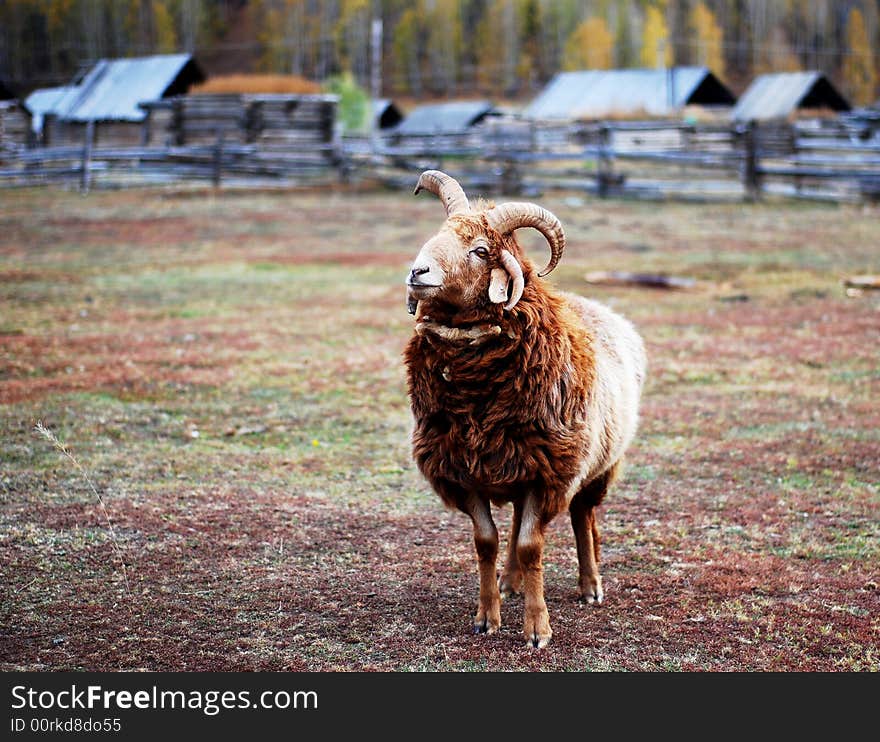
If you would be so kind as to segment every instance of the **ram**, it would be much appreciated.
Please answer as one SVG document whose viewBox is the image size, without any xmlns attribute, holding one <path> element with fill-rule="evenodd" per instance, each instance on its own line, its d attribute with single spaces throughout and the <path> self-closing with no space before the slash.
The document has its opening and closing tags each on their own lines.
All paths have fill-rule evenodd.
<svg viewBox="0 0 880 742">
<path fill-rule="evenodd" d="M 602 603 L 603 591 L 599 569 L 599 533 L 595 510 L 619 471 L 624 453 L 636 433 L 639 401 L 647 366 L 641 338 L 629 322 L 599 303 L 555 290 L 541 278 L 554 268 L 563 254 L 566 239 L 559 220 L 542 207 L 529 203 L 471 204 L 456 179 L 433 169 L 421 174 L 414 193 L 426 190 L 440 197 L 448 215 L 440 231 L 423 245 L 406 279 L 407 307 L 415 317 L 415 331 L 404 352 L 409 396 L 414 418 L 412 450 L 419 469 L 445 504 L 471 517 L 480 576 L 479 598 L 474 624 L 475 633 L 495 633 L 501 626 L 500 598 L 524 592 L 524 634 L 527 644 L 543 648 L 552 635 L 544 594 L 542 561 L 545 529 L 553 518 L 568 509 L 578 550 L 580 595 L 589 603 Z M 545 270 L 538 274 L 513 236 L 521 226 L 538 229 L 550 244 L 551 258 Z M 490 505 L 513 504 L 506 562 L 499 578 L 496 572 L 499 540 Z"/>
</svg>

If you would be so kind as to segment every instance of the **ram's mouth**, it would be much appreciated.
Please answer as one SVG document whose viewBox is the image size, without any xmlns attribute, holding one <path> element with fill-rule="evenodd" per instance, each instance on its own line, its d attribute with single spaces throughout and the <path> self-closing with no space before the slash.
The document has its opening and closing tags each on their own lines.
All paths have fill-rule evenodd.
<svg viewBox="0 0 880 742">
<path fill-rule="evenodd" d="M 421 299 L 434 295 L 442 288 L 441 285 L 436 284 L 408 283 L 407 284 L 407 296 Z"/>
<path fill-rule="evenodd" d="M 425 284 L 417 282 L 411 282 L 407 281 L 407 291 L 406 295 L 407 309 L 410 314 L 414 315 L 419 301 L 432 295 L 442 287 L 437 284 Z"/>
</svg>

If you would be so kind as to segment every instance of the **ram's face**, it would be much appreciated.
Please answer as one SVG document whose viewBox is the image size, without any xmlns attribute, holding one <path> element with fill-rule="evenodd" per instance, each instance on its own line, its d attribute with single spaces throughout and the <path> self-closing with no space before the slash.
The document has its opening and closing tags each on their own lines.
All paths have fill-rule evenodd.
<svg viewBox="0 0 880 742">
<path fill-rule="evenodd" d="M 415 314 L 420 300 L 438 300 L 457 307 L 480 308 L 488 303 L 502 304 L 505 311 L 511 311 L 523 295 L 525 280 L 523 266 L 518 258 L 520 251 L 513 237 L 513 231 L 521 227 L 535 227 L 547 238 L 551 249 L 551 259 L 541 276 L 550 272 L 561 257 L 565 242 L 563 231 L 558 219 L 545 209 L 531 203 L 509 203 L 473 210 L 459 182 L 440 171 L 429 170 L 422 173 L 413 193 L 426 190 L 438 196 L 445 206 L 447 219 L 442 229 L 422 247 L 407 277 L 407 305 L 410 313 Z"/>
<path fill-rule="evenodd" d="M 509 275 L 501 264 L 499 256 L 485 235 L 461 235 L 448 224 L 421 248 L 412 266 L 406 282 L 408 308 L 413 312 L 418 301 L 426 299 L 436 299 L 455 306 L 474 306 L 488 300 L 497 303 L 508 300 Z"/>
</svg>

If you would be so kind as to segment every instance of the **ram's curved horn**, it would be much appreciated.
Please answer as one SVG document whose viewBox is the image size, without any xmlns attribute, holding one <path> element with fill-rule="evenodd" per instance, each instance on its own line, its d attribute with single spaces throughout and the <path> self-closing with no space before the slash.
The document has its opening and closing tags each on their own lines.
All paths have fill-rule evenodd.
<svg viewBox="0 0 880 742">
<path fill-rule="evenodd" d="M 487 211 L 486 216 L 489 226 L 501 234 L 507 234 L 518 228 L 525 227 L 533 227 L 542 233 L 549 243 L 551 251 L 550 261 L 545 269 L 537 275 L 545 276 L 555 268 L 563 253 L 565 245 L 565 238 L 563 229 L 559 219 L 550 212 L 536 204 L 519 202 L 508 202 L 499 205 Z"/>
<path fill-rule="evenodd" d="M 422 173 L 414 190 L 414 196 L 422 190 L 426 190 L 438 196 L 443 202 L 446 209 L 447 216 L 470 213 L 470 206 L 467 198 L 460 184 L 452 177 L 438 170 L 427 170 Z"/>
<path fill-rule="evenodd" d="M 524 289 L 524 277 L 520 265 L 514 256 L 508 250 L 501 250 L 501 261 L 503 266 L 512 279 L 513 283 L 511 294 L 509 300 L 505 305 L 504 309 L 509 310 L 513 308 L 522 296 Z"/>
</svg>

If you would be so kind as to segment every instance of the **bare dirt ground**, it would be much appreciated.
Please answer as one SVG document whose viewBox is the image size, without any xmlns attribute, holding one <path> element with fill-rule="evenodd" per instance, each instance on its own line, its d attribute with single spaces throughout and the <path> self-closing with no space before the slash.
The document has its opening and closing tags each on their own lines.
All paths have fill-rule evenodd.
<svg viewBox="0 0 880 742">
<path fill-rule="evenodd" d="M 880 213 L 876 209 L 776 203 L 748 206 L 599 202 L 554 194 L 541 199 L 565 224 L 570 244 L 552 282 L 612 304 L 636 323 L 648 343 L 650 365 L 641 425 L 624 477 L 601 507 L 606 604 L 594 609 L 576 601 L 574 542 L 566 518 L 557 519 L 548 536 L 545 589 L 555 637 L 546 651 L 529 650 L 520 639 L 521 600 L 503 604 L 501 632 L 491 638 L 469 634 L 478 583 L 468 520 L 443 509 L 409 460 L 409 413 L 400 353 L 412 328 L 401 285 L 410 260 L 443 219 L 437 199 L 392 193 L 167 193 L 157 190 L 90 194 L 37 190 L 0 193 L 0 670 L 782 670 L 880 670 L 880 548 L 880 295 L 845 296 L 840 278 L 880 270 Z M 686 293 L 588 286 L 582 276 L 590 270 L 662 271 L 699 278 L 700 288 Z M 39 420 L 65 443 L 82 471 L 33 429 Z M 547 258 L 539 237 L 522 235 L 538 262 Z M 497 516 L 506 531 L 510 511 Z"/>
</svg>

